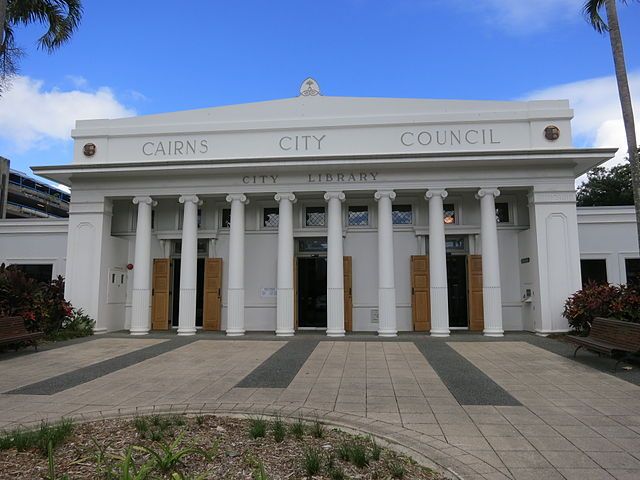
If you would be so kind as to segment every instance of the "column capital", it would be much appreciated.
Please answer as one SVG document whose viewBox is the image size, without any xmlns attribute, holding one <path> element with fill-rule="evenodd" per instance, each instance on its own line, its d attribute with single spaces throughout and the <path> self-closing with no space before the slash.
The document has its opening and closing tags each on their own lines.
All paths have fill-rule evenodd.
<svg viewBox="0 0 640 480">
<path fill-rule="evenodd" d="M 476 193 L 476 198 L 479 199 L 488 195 L 492 195 L 495 199 L 497 197 L 501 194 L 500 193 L 499 189 L 495 188 L 482 188 Z"/>
<path fill-rule="evenodd" d="M 247 204 L 249 203 L 249 200 L 245 194 L 241 193 L 231 193 L 226 196 L 226 201 L 230 203 L 235 202 L 233 201 L 238 201 L 246 205 Z"/>
<path fill-rule="evenodd" d="M 290 192 L 280 192 L 275 194 L 274 198 L 276 202 L 280 202 L 282 200 L 288 200 L 292 202 L 294 204 L 297 200 L 294 193 Z"/>
<path fill-rule="evenodd" d="M 396 193 L 392 190 L 379 190 L 375 192 L 374 197 L 376 201 L 381 199 L 382 198 L 389 198 L 392 202 L 396 197 Z"/>
<path fill-rule="evenodd" d="M 342 202 L 344 201 L 346 197 L 344 193 L 345 192 L 337 191 L 329 191 L 324 194 L 324 197 L 325 201 L 329 201 L 331 199 L 337 199 L 341 201 Z"/>
<path fill-rule="evenodd" d="M 425 199 L 429 200 L 431 198 L 435 196 L 439 196 L 443 199 L 444 199 L 448 196 L 448 192 L 444 189 L 428 189 L 426 193 L 425 194 Z"/>
<path fill-rule="evenodd" d="M 150 196 L 137 196 L 132 199 L 133 204 L 141 204 L 139 203 L 147 204 L 152 206 L 156 206 L 157 202 L 153 200 Z"/>
<path fill-rule="evenodd" d="M 185 204 L 183 203 L 191 202 L 197 205 L 202 205 L 202 202 L 197 195 L 181 195 L 179 198 L 179 203 Z"/>
</svg>

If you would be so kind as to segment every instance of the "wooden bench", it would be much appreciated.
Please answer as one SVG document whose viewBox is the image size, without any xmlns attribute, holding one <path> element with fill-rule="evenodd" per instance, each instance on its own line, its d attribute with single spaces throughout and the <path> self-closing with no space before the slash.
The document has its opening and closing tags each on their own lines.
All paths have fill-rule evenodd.
<svg viewBox="0 0 640 480">
<path fill-rule="evenodd" d="M 37 352 L 37 340 L 43 336 L 43 332 L 31 332 L 27 331 L 23 317 L 16 316 L 14 317 L 8 317 L 0 318 L 0 344 L 8 344 L 20 342 L 26 342 L 32 344 Z"/>
<path fill-rule="evenodd" d="M 593 321 L 589 335 L 584 337 L 570 335 L 566 337 L 568 341 L 577 345 L 574 355 L 575 357 L 579 349 L 584 348 L 599 354 L 606 354 L 617 360 L 614 370 L 615 371 L 620 362 L 634 354 L 640 352 L 640 324 L 608 318 L 597 317 Z"/>
</svg>

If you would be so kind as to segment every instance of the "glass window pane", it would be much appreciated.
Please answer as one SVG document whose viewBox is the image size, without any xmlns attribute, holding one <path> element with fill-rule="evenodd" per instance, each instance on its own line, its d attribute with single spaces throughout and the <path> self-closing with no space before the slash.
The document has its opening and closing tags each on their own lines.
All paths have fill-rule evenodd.
<svg viewBox="0 0 640 480">
<path fill-rule="evenodd" d="M 607 283 L 606 260 L 604 259 L 581 259 L 581 269 L 582 283 L 583 287 L 590 283 Z"/>
<path fill-rule="evenodd" d="M 369 224 L 368 207 L 366 206 L 349 206 L 348 211 L 348 226 L 366 226 Z"/>
<path fill-rule="evenodd" d="M 263 208 L 263 227 L 278 227 L 279 221 L 279 208 Z"/>
<path fill-rule="evenodd" d="M 230 208 L 224 208 L 222 211 L 222 216 L 221 227 L 224 228 L 230 228 L 231 210 Z"/>
<path fill-rule="evenodd" d="M 306 215 L 305 226 L 325 226 L 325 207 L 307 207 L 305 211 Z"/>
<path fill-rule="evenodd" d="M 393 205 L 392 210 L 392 220 L 393 224 L 400 224 L 398 225 L 407 224 L 412 224 L 412 205 Z"/>
<path fill-rule="evenodd" d="M 307 253 L 322 252 L 327 252 L 327 239 L 323 237 L 319 238 L 311 238 L 302 238 L 298 240 L 298 248 L 299 252 Z"/>
<path fill-rule="evenodd" d="M 632 284 L 640 287 L 640 258 L 625 258 L 626 276 L 627 284 L 632 285 Z"/>
<path fill-rule="evenodd" d="M 455 205 L 452 203 L 447 203 L 443 204 L 443 213 L 444 223 L 447 224 L 455 224 L 456 222 L 456 218 Z"/>
<path fill-rule="evenodd" d="M 495 203 L 496 215 L 496 223 L 510 223 L 509 212 L 509 204 L 505 202 Z"/>
</svg>

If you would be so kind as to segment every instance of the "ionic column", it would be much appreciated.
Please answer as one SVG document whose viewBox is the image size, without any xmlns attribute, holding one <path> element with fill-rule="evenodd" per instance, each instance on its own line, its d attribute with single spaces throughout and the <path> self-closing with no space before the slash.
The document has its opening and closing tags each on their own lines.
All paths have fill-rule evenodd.
<svg viewBox="0 0 640 480">
<path fill-rule="evenodd" d="M 396 297 L 394 275 L 393 225 L 392 220 L 392 201 L 397 197 L 394 191 L 377 191 L 373 197 L 378 201 L 378 285 L 379 323 L 378 336 L 392 337 L 397 335 L 396 306 Z"/>
<path fill-rule="evenodd" d="M 183 336 L 196 334 L 196 300 L 197 278 L 197 216 L 198 206 L 202 203 L 196 195 L 184 195 L 179 198 L 179 202 L 184 204 L 184 211 L 182 229 L 180 280 L 178 324 L 178 329 L 177 334 Z"/>
<path fill-rule="evenodd" d="M 327 285 L 327 336 L 344 336 L 345 332 L 344 323 L 344 292 L 343 259 L 342 214 L 342 203 L 345 199 L 345 194 L 341 192 L 327 192 L 324 197 L 328 204 Z"/>
<path fill-rule="evenodd" d="M 484 326 L 484 336 L 503 336 L 503 329 L 500 272 L 495 204 L 495 199 L 500 193 L 498 189 L 489 189 L 483 188 L 478 191 L 476 197 L 480 199 L 481 207 L 481 232 L 482 254 L 483 300 Z"/>
<path fill-rule="evenodd" d="M 228 336 L 235 336 L 244 335 L 245 331 L 244 306 L 245 302 L 244 279 L 244 247 L 245 225 L 245 205 L 249 202 L 245 194 L 231 194 L 226 197 L 226 201 L 231 203 L 230 230 L 229 239 L 229 269 L 228 292 L 228 305 L 227 328 L 226 332 Z"/>
<path fill-rule="evenodd" d="M 276 336 L 294 336 L 294 279 L 293 260 L 294 250 L 293 227 L 293 204 L 296 200 L 294 193 L 277 193 L 274 198 L 279 204 L 278 235 L 277 280 L 277 317 Z"/>
<path fill-rule="evenodd" d="M 444 337 L 449 336 L 449 320 L 446 251 L 443 211 L 443 200 L 448 194 L 446 190 L 440 189 L 433 189 L 426 192 L 425 197 L 429 203 L 429 267 L 431 322 L 431 336 L 438 337 Z"/>
<path fill-rule="evenodd" d="M 132 313 L 130 335 L 141 335 L 148 334 L 150 327 L 151 266 L 151 226 L 152 208 L 156 203 L 148 196 L 141 196 L 133 198 L 133 203 L 138 205 L 134 260 L 132 303 Z"/>
</svg>

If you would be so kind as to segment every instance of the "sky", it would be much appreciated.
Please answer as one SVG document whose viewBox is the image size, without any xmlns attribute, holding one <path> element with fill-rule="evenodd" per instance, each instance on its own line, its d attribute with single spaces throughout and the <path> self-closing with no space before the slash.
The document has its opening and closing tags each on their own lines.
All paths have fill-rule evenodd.
<svg viewBox="0 0 640 480">
<path fill-rule="evenodd" d="M 569 99 L 575 111 L 573 126 L 574 144 L 579 147 L 624 146 L 625 142 L 608 36 L 595 32 L 580 13 L 584 0 L 327 0 L 320 1 L 174 0 L 84 0 L 84 19 L 70 42 L 51 55 L 36 48 L 36 39 L 45 31 L 40 24 L 16 29 L 16 42 L 25 50 L 18 75 L 0 99 L 0 155 L 10 159 L 12 168 L 30 173 L 30 166 L 66 164 L 72 162 L 72 143 L 70 133 L 77 119 L 122 117 L 295 97 L 302 81 L 309 75 L 317 80 L 324 95 L 336 96 L 511 100 L 534 99 Z M 636 117 L 640 107 L 640 2 L 619 3 L 619 13 Z"/>
</svg>

